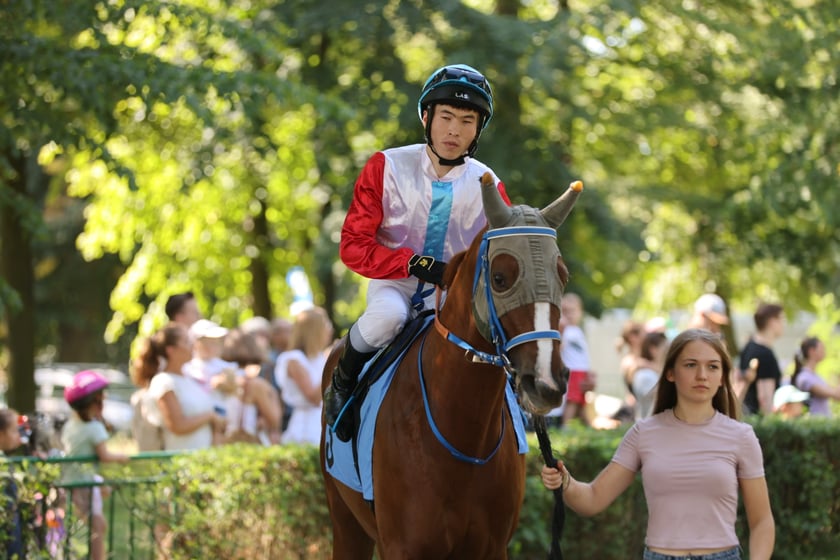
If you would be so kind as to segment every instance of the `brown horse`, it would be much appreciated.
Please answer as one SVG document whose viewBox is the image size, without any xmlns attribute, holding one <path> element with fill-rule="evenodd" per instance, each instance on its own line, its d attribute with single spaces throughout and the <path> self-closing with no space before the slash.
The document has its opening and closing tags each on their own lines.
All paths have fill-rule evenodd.
<svg viewBox="0 0 840 560">
<path fill-rule="evenodd" d="M 436 312 L 435 327 L 413 342 L 396 371 L 376 420 L 372 462 L 374 503 L 328 474 L 325 463 L 325 439 L 332 437 L 322 425 L 321 460 L 333 530 L 333 559 L 370 560 L 375 547 L 379 559 L 507 559 L 507 546 L 517 526 L 524 494 L 525 456 L 520 453 L 505 395 L 509 377 L 514 381 L 522 409 L 538 416 L 559 405 L 566 388 L 566 370 L 560 357 L 560 299 L 569 275 L 556 244 L 556 229 L 565 220 L 581 188 L 578 182 L 544 210 L 505 206 L 490 175 L 482 178 L 483 203 L 489 229 L 474 240 L 469 250 L 452 258 L 445 273 L 446 299 Z M 341 349 L 339 344 L 327 362 L 321 387 L 328 386 Z"/>
</svg>

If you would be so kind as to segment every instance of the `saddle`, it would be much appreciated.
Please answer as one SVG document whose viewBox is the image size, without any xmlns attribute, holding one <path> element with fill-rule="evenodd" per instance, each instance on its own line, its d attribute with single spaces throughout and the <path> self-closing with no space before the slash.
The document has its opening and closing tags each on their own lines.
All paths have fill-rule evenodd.
<svg viewBox="0 0 840 560">
<path fill-rule="evenodd" d="M 422 312 L 407 322 L 391 343 L 378 352 L 374 356 L 363 368 L 357 385 L 352 394 L 352 401 L 345 414 L 352 412 L 352 418 L 354 429 L 354 440 L 360 424 L 362 405 L 369 394 L 372 386 L 376 383 L 391 366 L 399 362 L 401 358 L 413 341 L 421 335 L 429 326 L 434 313 L 433 308 Z"/>
<path fill-rule="evenodd" d="M 343 414 L 349 414 L 354 426 L 354 436 L 349 442 L 342 442 L 328 429 L 325 434 L 325 462 L 327 470 L 335 478 L 356 491 L 363 493 L 366 500 L 373 501 L 371 459 L 374 431 L 379 408 L 389 387 L 396 369 L 412 342 L 425 332 L 434 319 L 434 310 L 426 310 L 405 324 L 403 328 L 391 343 L 379 351 L 364 367 L 352 396 Z"/>
</svg>

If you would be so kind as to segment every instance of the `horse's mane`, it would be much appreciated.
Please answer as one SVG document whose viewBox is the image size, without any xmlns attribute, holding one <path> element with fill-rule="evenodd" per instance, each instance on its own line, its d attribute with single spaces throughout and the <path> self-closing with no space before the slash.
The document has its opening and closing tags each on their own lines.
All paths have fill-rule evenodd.
<svg viewBox="0 0 840 560">
<path fill-rule="evenodd" d="M 478 246 L 481 241 L 482 237 L 489 227 L 485 226 L 476 236 L 468 249 L 454 255 L 448 263 L 444 273 L 443 282 L 447 288 L 451 286 L 458 272 L 465 263 L 469 270 L 474 270 L 478 250 Z M 472 258 L 467 258 L 469 254 Z"/>
</svg>

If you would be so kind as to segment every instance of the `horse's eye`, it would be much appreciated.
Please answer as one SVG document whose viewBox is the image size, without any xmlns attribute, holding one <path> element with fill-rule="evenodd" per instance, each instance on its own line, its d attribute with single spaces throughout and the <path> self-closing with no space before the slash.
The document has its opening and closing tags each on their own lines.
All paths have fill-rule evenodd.
<svg viewBox="0 0 840 560">
<path fill-rule="evenodd" d="M 519 276 L 519 264 L 516 258 L 509 254 L 505 253 L 493 257 L 490 270 L 490 278 L 491 288 L 497 293 L 499 293 L 511 290 L 516 283 Z"/>
</svg>

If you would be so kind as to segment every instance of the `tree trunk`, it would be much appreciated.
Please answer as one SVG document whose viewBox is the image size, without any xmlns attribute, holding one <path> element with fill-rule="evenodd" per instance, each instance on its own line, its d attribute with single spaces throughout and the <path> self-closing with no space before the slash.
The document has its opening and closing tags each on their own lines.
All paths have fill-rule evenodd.
<svg viewBox="0 0 840 560">
<path fill-rule="evenodd" d="M 260 200 L 260 211 L 254 218 L 253 240 L 258 249 L 257 256 L 250 261 L 250 270 L 252 277 L 252 291 L 253 301 L 252 308 L 255 316 L 261 316 L 269 319 L 273 317 L 272 303 L 269 291 L 269 273 L 264 259 L 272 257 L 272 248 L 269 241 L 268 224 L 266 216 L 266 206 L 264 201 Z"/>
<path fill-rule="evenodd" d="M 23 413 L 34 411 L 36 393 L 34 379 L 35 330 L 34 287 L 35 282 L 32 249 L 32 233 L 25 222 L 21 209 L 30 203 L 31 197 L 27 195 L 27 184 L 41 176 L 33 157 L 23 156 L 12 160 L 17 174 L 7 185 L 16 204 L 12 205 L 8 203 L 0 205 L 0 273 L 20 299 L 20 306 L 6 306 L 6 318 L 9 355 L 7 405 Z"/>
</svg>

